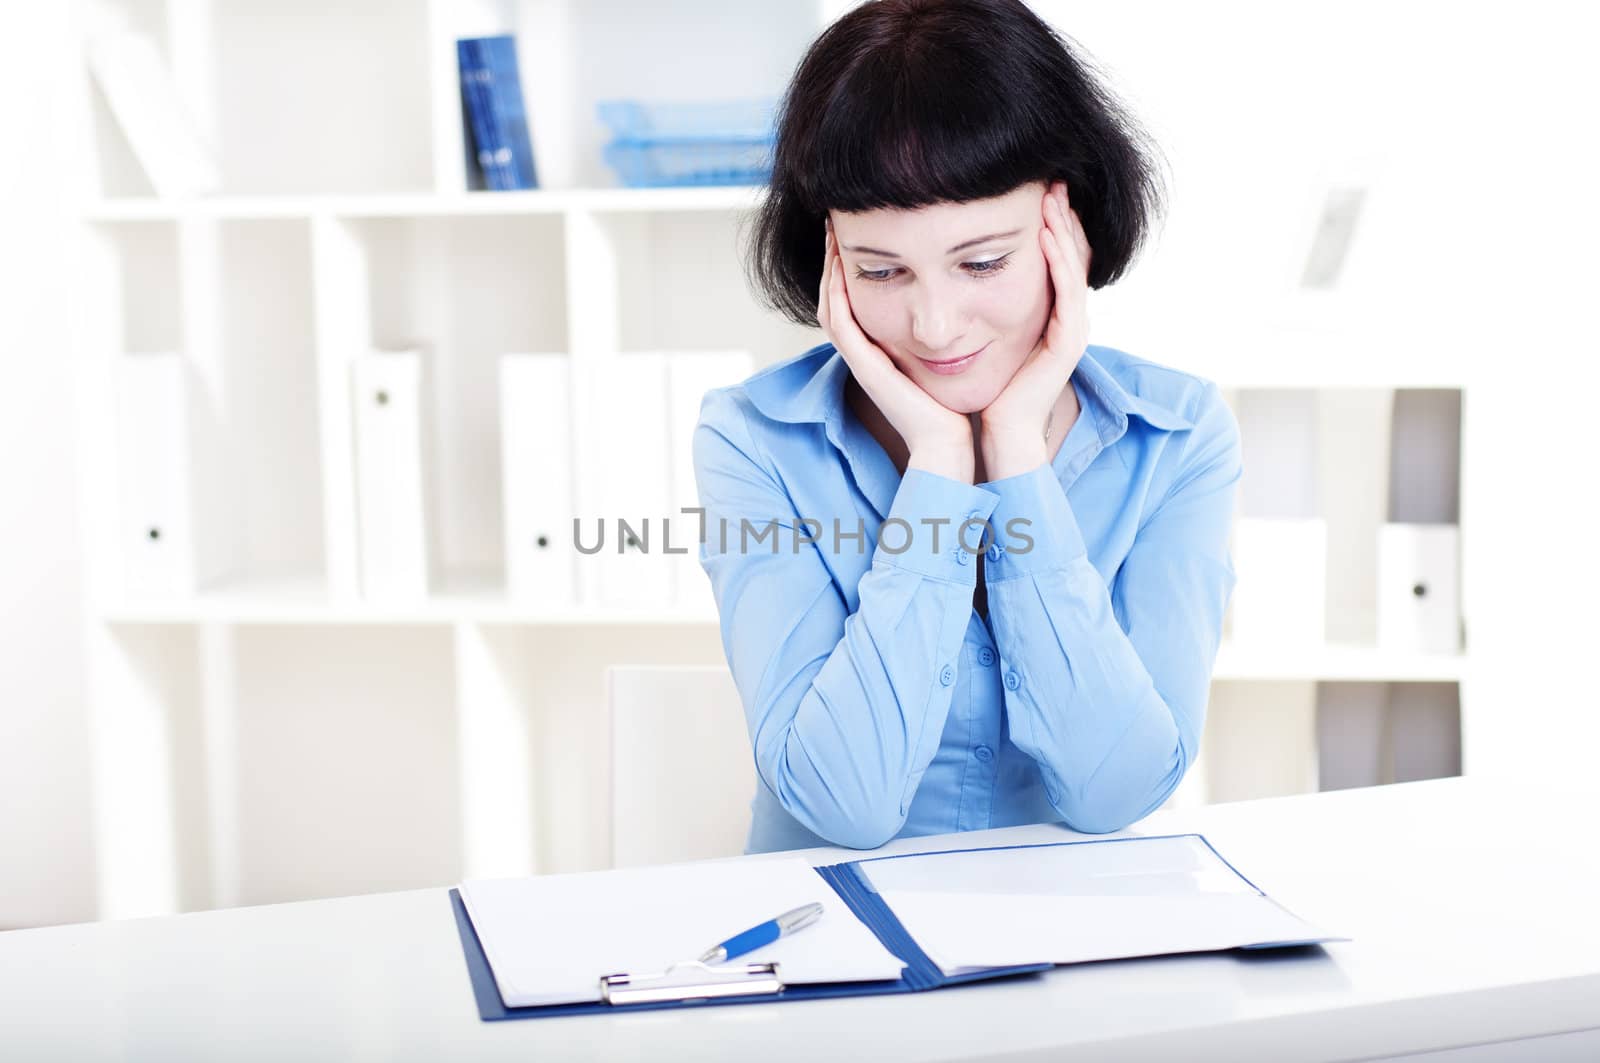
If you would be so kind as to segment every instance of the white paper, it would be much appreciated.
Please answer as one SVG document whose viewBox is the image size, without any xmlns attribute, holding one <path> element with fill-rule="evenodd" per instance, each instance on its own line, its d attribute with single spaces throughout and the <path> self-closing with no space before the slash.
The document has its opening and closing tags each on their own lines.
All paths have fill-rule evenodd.
<svg viewBox="0 0 1600 1063">
<path fill-rule="evenodd" d="M 863 861 L 862 867 L 874 888 L 919 945 L 947 974 L 978 967 L 1043 963 L 1066 963 L 1332 939 L 1255 890 L 1195 835 L 929 854 Z"/>
<path fill-rule="evenodd" d="M 805 860 L 792 860 L 714 862 L 513 879 L 471 880 L 460 885 L 462 897 L 507 1008 L 600 1000 L 599 978 L 612 973 L 658 974 L 673 964 L 693 960 L 717 943 L 810 901 L 824 904 L 824 914 L 816 924 L 735 959 L 734 964 L 775 962 L 785 984 L 899 979 L 904 964 L 887 950 Z"/>
</svg>

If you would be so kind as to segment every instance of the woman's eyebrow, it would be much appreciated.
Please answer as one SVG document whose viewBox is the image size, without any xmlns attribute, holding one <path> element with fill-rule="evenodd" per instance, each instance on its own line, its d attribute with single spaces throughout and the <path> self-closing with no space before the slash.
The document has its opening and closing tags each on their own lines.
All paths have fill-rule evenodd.
<svg viewBox="0 0 1600 1063">
<path fill-rule="evenodd" d="M 1020 234 L 1022 229 L 1015 229 L 1007 232 L 989 234 L 963 242 L 949 249 L 946 254 L 954 254 L 971 247 L 994 240 L 1010 238 Z M 877 255 L 881 257 L 898 259 L 902 257 L 895 253 L 869 247 L 844 245 L 845 249 L 857 253 Z"/>
</svg>

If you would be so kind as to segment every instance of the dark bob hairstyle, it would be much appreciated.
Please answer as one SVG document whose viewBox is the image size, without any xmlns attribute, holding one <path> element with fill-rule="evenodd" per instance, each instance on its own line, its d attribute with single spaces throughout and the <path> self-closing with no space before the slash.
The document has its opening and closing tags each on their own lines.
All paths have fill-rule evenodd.
<svg viewBox="0 0 1600 1063">
<path fill-rule="evenodd" d="M 802 58 L 780 106 L 769 193 L 754 218 L 748 265 L 753 285 L 766 304 L 798 323 L 815 327 L 828 210 L 908 209 L 1001 196 L 1031 181 L 1065 180 L 1093 252 L 1087 284 L 1098 289 L 1123 275 L 1162 209 L 1164 194 L 1156 147 L 1087 63 L 1020 0 L 873 0 L 845 14 L 816 39 Z"/>
</svg>

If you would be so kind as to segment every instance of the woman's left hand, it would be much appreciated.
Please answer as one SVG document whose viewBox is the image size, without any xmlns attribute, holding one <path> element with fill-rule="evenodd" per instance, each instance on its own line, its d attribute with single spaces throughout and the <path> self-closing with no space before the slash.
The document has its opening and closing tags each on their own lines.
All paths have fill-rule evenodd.
<svg viewBox="0 0 1600 1063">
<path fill-rule="evenodd" d="M 1091 252 L 1082 224 L 1070 206 L 1065 182 L 1054 182 L 1043 198 L 1044 227 L 1039 236 L 1052 285 L 1055 303 L 1041 341 L 997 397 L 981 414 L 980 445 L 987 479 L 996 480 L 1030 471 L 1049 460 L 1050 447 L 1045 437 L 1047 423 L 1087 345 L 1087 276 Z M 1050 425 L 1050 438 L 1060 440 L 1068 425 Z"/>
</svg>

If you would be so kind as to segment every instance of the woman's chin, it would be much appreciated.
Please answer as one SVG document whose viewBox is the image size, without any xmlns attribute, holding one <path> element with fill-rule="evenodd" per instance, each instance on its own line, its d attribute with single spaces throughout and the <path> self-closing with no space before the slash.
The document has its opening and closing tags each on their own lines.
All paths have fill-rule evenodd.
<svg viewBox="0 0 1600 1063">
<path fill-rule="evenodd" d="M 988 408 L 1003 388 L 988 383 L 936 380 L 923 384 L 925 390 L 942 405 L 953 412 L 964 414 L 978 413 Z"/>
</svg>

